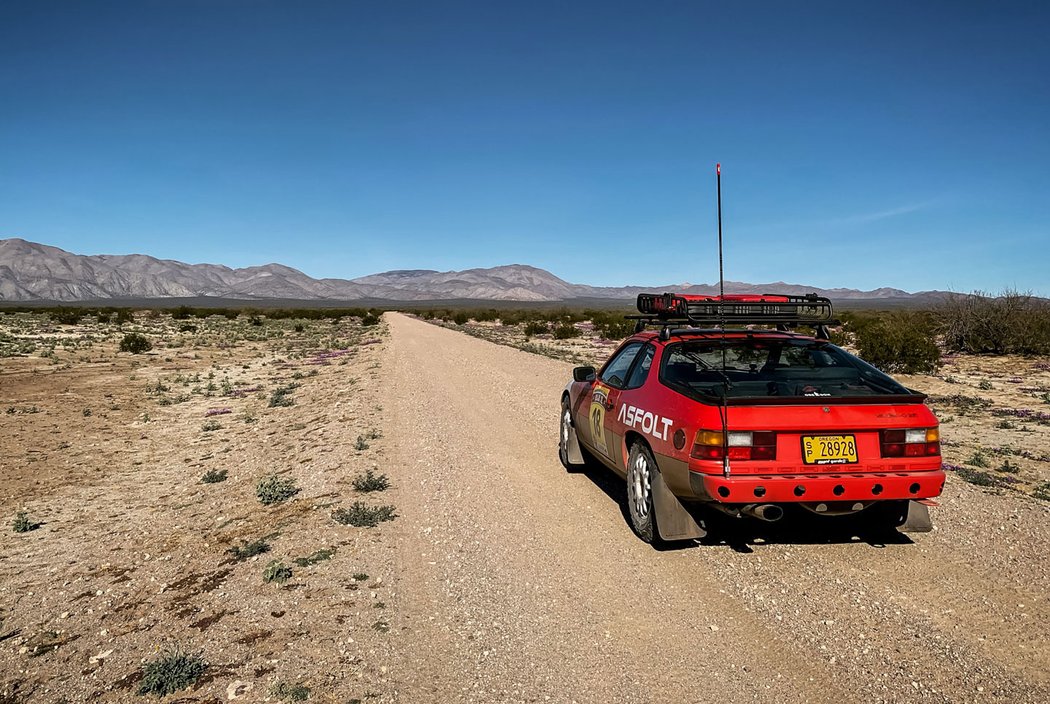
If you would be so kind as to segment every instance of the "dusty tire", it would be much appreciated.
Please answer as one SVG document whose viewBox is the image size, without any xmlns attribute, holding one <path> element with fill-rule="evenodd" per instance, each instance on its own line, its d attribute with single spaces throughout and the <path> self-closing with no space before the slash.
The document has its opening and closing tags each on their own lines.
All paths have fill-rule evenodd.
<svg viewBox="0 0 1050 704">
<path fill-rule="evenodd" d="M 567 449 L 569 440 L 572 433 L 576 433 L 572 423 L 571 412 L 567 398 L 563 398 L 561 406 L 561 414 L 559 424 L 559 458 L 563 466 L 570 472 L 577 471 L 580 467 L 569 462 Z"/>
<path fill-rule="evenodd" d="M 653 475 L 657 471 L 655 459 L 649 449 L 642 442 L 637 442 L 631 447 L 627 464 L 627 499 L 630 518 L 633 530 L 643 541 L 652 544 L 659 542 L 652 488 Z"/>
</svg>

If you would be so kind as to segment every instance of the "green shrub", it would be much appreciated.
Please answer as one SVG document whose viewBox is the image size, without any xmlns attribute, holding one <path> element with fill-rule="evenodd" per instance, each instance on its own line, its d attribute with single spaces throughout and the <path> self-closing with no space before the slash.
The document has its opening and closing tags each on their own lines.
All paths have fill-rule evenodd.
<svg viewBox="0 0 1050 704">
<path fill-rule="evenodd" d="M 270 505 L 280 503 L 291 498 L 300 492 L 294 479 L 283 479 L 275 474 L 269 476 L 259 480 L 256 487 L 256 493 L 259 501 L 265 505 Z"/>
<path fill-rule="evenodd" d="M 299 702 L 308 700 L 311 689 L 299 683 L 292 684 L 281 681 L 274 684 L 270 689 L 270 694 L 279 700 L 289 702 Z"/>
<path fill-rule="evenodd" d="M 24 533 L 34 530 L 39 527 L 40 524 L 31 520 L 26 511 L 19 511 L 16 516 L 12 524 L 13 531 L 17 533 Z"/>
<path fill-rule="evenodd" d="M 990 465 L 986 457 L 981 450 L 977 450 L 971 457 L 968 462 L 970 465 L 981 468 L 988 468 Z"/>
<path fill-rule="evenodd" d="M 353 480 L 353 486 L 356 491 L 366 493 L 370 492 L 383 491 L 390 487 L 390 482 L 386 474 L 377 474 L 371 469 L 367 469 L 364 475 L 357 475 Z"/>
<path fill-rule="evenodd" d="M 582 333 L 577 327 L 570 322 L 563 322 L 555 325 L 553 332 L 555 339 L 562 340 L 580 337 Z"/>
<path fill-rule="evenodd" d="M 956 474 L 961 477 L 964 481 L 978 486 L 987 487 L 995 487 L 1000 485 L 1001 481 L 985 472 L 964 467 L 962 467 L 956 470 Z"/>
<path fill-rule="evenodd" d="M 935 370 L 940 360 L 940 352 L 935 342 L 935 329 L 930 315 L 925 313 L 905 312 L 895 312 L 872 316 L 854 317 L 851 326 L 861 358 L 886 372 L 911 373 L 925 373 Z"/>
<path fill-rule="evenodd" d="M 282 584 L 290 579 L 293 575 L 291 568 L 287 567 L 279 560 L 273 560 L 268 564 L 263 573 L 263 581 L 266 583 L 275 583 Z"/>
<path fill-rule="evenodd" d="M 300 567 L 307 567 L 331 559 L 336 552 L 336 548 L 332 547 L 318 550 L 308 556 L 297 558 L 293 562 Z"/>
<path fill-rule="evenodd" d="M 190 686 L 199 680 L 207 668 L 207 664 L 201 656 L 184 653 L 177 645 L 143 667 L 143 676 L 138 691 L 140 695 L 153 694 L 163 696 L 177 692 Z"/>
<path fill-rule="evenodd" d="M 298 388 L 299 384 L 292 383 L 290 384 L 276 388 L 272 393 L 269 402 L 269 407 L 287 407 L 292 406 L 296 403 L 291 395 L 292 391 Z"/>
<path fill-rule="evenodd" d="M 211 469 L 204 473 L 201 478 L 201 482 L 207 484 L 224 482 L 228 477 L 228 470 L 224 469 L 217 470 Z"/>
<path fill-rule="evenodd" d="M 74 308 L 59 308 L 52 310 L 49 314 L 50 318 L 56 323 L 64 325 L 76 325 L 85 314 L 84 309 Z"/>
<path fill-rule="evenodd" d="M 595 327 L 595 331 L 603 338 L 614 340 L 619 340 L 628 337 L 634 333 L 636 321 L 625 318 L 623 313 L 591 312 L 590 319 Z"/>
<path fill-rule="evenodd" d="M 1008 289 L 995 296 L 981 292 L 965 295 L 948 296 L 940 312 L 944 325 L 944 343 L 947 350 L 974 353 L 1042 355 L 1050 354 L 1050 302 L 1015 290 Z"/>
<path fill-rule="evenodd" d="M 124 336 L 118 349 L 122 352 L 128 352 L 134 354 L 139 354 L 152 350 L 152 343 L 143 335 L 139 333 L 129 333 Z"/>
<path fill-rule="evenodd" d="M 236 546 L 226 551 L 233 555 L 236 560 L 243 561 L 260 554 L 263 554 L 270 551 L 272 545 L 264 538 L 248 542 L 242 542 L 240 546 Z"/>
<path fill-rule="evenodd" d="M 545 334 L 549 332 L 549 327 L 547 321 L 528 321 L 524 327 L 524 334 L 529 337 L 531 337 L 542 334 Z"/>
<path fill-rule="evenodd" d="M 333 511 L 332 518 L 340 524 L 358 527 L 376 527 L 381 522 L 394 520 L 396 516 L 394 506 L 386 506 L 370 507 L 356 500 L 350 507 Z"/>
<path fill-rule="evenodd" d="M 381 322 L 381 318 L 379 313 L 370 311 L 361 318 L 361 326 L 373 326 L 377 325 Z"/>
<path fill-rule="evenodd" d="M 1008 458 L 995 470 L 1004 473 L 1008 473 L 1015 474 L 1020 471 L 1020 467 L 1016 464 L 1010 462 Z"/>
<path fill-rule="evenodd" d="M 456 312 L 452 317 L 453 322 L 458 325 L 464 325 L 470 320 L 470 316 L 464 312 Z"/>
</svg>

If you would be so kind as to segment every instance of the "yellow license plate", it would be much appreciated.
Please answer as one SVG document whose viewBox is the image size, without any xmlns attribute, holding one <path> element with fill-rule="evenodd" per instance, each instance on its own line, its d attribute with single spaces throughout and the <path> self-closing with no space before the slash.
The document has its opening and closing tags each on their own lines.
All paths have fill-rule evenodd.
<svg viewBox="0 0 1050 704">
<path fill-rule="evenodd" d="M 826 436 L 802 436 L 802 442 L 803 460 L 805 464 L 843 464 L 856 463 L 858 460 L 855 437 L 851 435 L 830 435 Z"/>
</svg>

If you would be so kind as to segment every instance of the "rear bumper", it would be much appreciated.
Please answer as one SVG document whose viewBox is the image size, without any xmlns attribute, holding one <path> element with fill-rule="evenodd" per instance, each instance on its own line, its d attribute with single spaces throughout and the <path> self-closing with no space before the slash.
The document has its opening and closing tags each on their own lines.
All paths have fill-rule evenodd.
<svg viewBox="0 0 1050 704">
<path fill-rule="evenodd" d="M 716 475 L 690 472 L 690 487 L 697 498 L 724 503 L 786 503 L 915 499 L 933 498 L 941 494 L 945 481 L 944 470 L 925 470 L 910 472 L 844 473 L 813 475 L 731 475 L 727 478 L 720 474 Z"/>
</svg>

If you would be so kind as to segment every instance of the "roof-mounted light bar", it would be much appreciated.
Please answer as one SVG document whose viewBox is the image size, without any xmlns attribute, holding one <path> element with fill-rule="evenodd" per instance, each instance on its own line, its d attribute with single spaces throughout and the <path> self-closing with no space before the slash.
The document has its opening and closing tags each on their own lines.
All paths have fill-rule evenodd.
<svg viewBox="0 0 1050 704">
<path fill-rule="evenodd" d="M 643 318 L 651 318 L 653 322 L 683 322 L 719 325 L 723 322 L 736 325 L 759 324 L 795 324 L 822 325 L 834 323 L 832 303 L 828 298 L 810 294 L 804 296 L 775 294 L 708 296 L 666 293 L 662 294 L 644 294 L 638 294 L 637 307 Z"/>
</svg>

